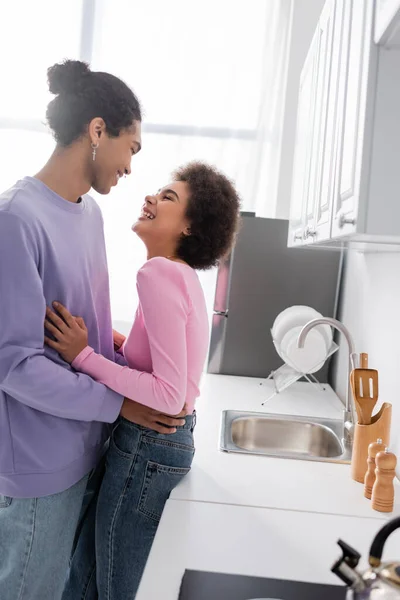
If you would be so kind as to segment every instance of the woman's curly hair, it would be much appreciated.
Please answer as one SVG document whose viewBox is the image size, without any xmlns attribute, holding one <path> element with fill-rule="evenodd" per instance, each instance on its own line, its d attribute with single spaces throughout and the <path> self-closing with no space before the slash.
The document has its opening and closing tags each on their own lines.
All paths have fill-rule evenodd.
<svg viewBox="0 0 400 600">
<path fill-rule="evenodd" d="M 230 251 L 234 243 L 240 217 L 240 199 L 232 183 L 228 178 L 213 167 L 201 162 L 192 162 L 176 170 L 174 174 L 174 180 L 186 182 L 189 188 L 189 200 L 186 215 L 190 224 L 190 234 L 181 237 L 177 250 L 177 256 L 186 262 L 193 268 L 199 270 L 206 270 L 217 265 L 219 261 Z"/>
</svg>

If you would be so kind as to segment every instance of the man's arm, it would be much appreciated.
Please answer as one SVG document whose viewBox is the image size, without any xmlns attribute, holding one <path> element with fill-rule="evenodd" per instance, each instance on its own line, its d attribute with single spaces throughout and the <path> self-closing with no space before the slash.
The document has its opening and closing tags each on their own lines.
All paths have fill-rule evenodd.
<svg viewBox="0 0 400 600">
<path fill-rule="evenodd" d="M 116 363 L 122 366 L 127 366 L 127 362 L 122 351 L 122 347 L 126 339 L 124 335 L 113 329 L 113 341 L 114 347 L 115 363 Z"/>
<path fill-rule="evenodd" d="M 158 411 L 147 407 L 129 399 L 125 399 L 121 411 L 121 416 L 132 422 L 156 431 L 162 434 L 170 434 L 175 433 L 177 427 L 185 425 L 184 417 L 188 414 L 186 404 L 180 413 L 174 417 L 168 416 Z"/>
<path fill-rule="evenodd" d="M 96 382 L 86 375 L 76 373 L 55 363 L 45 356 L 43 347 L 44 335 L 43 325 L 46 307 L 42 283 L 37 267 L 38 259 L 35 241 L 28 226 L 16 216 L 10 213 L 1 212 L 0 220 L 0 389 L 17 400 L 37 410 L 63 418 L 88 421 L 114 422 L 120 412 L 123 400 L 122 396 Z"/>
<path fill-rule="evenodd" d="M 117 331 L 113 329 L 113 339 L 114 347 L 115 351 L 120 351 L 126 339 L 124 335 Z"/>
</svg>

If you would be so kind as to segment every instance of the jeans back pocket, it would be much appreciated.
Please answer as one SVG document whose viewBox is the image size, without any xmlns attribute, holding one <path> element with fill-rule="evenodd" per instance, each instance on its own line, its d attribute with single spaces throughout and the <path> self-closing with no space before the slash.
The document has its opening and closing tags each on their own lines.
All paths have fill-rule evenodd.
<svg viewBox="0 0 400 600">
<path fill-rule="evenodd" d="M 154 520 L 159 522 L 165 505 L 172 491 L 190 470 L 190 466 L 184 468 L 167 466 L 150 461 L 148 461 L 146 467 L 144 479 L 138 508 L 141 513 Z"/>
</svg>

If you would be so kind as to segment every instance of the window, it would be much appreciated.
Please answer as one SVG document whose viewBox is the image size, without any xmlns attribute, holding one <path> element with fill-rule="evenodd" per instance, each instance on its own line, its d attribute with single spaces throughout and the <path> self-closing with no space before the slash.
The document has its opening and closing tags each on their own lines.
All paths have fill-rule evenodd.
<svg viewBox="0 0 400 600">
<path fill-rule="evenodd" d="M 54 0 L 12 0 L 12 2 L 1 2 L 0 14 L 2 25 L 0 39 L 0 58 L 2 89 L 0 104 L 0 119 L 3 126 L 6 119 L 15 120 L 33 127 L 39 128 L 44 119 L 45 108 L 51 97 L 47 90 L 46 73 L 48 66 L 66 57 L 77 57 L 80 52 L 83 0 L 68 0 L 68 2 L 54 2 Z"/>
<path fill-rule="evenodd" d="M 144 108 L 143 151 L 132 161 L 132 175 L 107 197 L 96 197 L 104 213 L 111 285 L 113 316 L 119 321 L 132 321 L 135 307 L 135 273 L 145 259 L 144 250 L 130 229 L 138 214 L 145 195 L 165 184 L 176 167 L 192 159 L 203 160 L 215 164 L 233 180 L 242 196 L 244 209 L 251 211 L 262 204 L 264 216 L 268 216 L 268 198 L 274 208 L 278 169 L 287 44 L 290 16 L 290 0 L 217 0 L 150 0 L 70 0 L 61 3 L 50 0 L 14 0 L 1 6 L 0 12 L 4 26 L 0 38 L 0 70 L 3 84 L 0 102 L 0 188 L 5 189 L 24 175 L 33 174 L 44 164 L 54 145 L 44 123 L 46 105 L 51 97 L 47 91 L 46 72 L 48 66 L 65 58 L 78 58 L 89 61 L 93 69 L 109 71 L 125 80 L 137 93 Z M 215 274 L 201 275 L 210 309 L 212 305 Z"/>
</svg>

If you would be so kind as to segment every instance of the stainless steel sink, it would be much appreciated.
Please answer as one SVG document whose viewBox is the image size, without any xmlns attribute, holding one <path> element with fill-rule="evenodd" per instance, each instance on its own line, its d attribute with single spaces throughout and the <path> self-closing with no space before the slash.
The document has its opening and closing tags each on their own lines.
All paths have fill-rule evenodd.
<svg viewBox="0 0 400 600">
<path fill-rule="evenodd" d="M 260 413 L 233 411 L 224 411 L 222 415 L 220 446 L 221 451 L 263 455 L 276 457 L 340 463 L 349 463 L 351 459 L 351 449 L 343 444 L 343 420 L 338 420 Z"/>
</svg>

